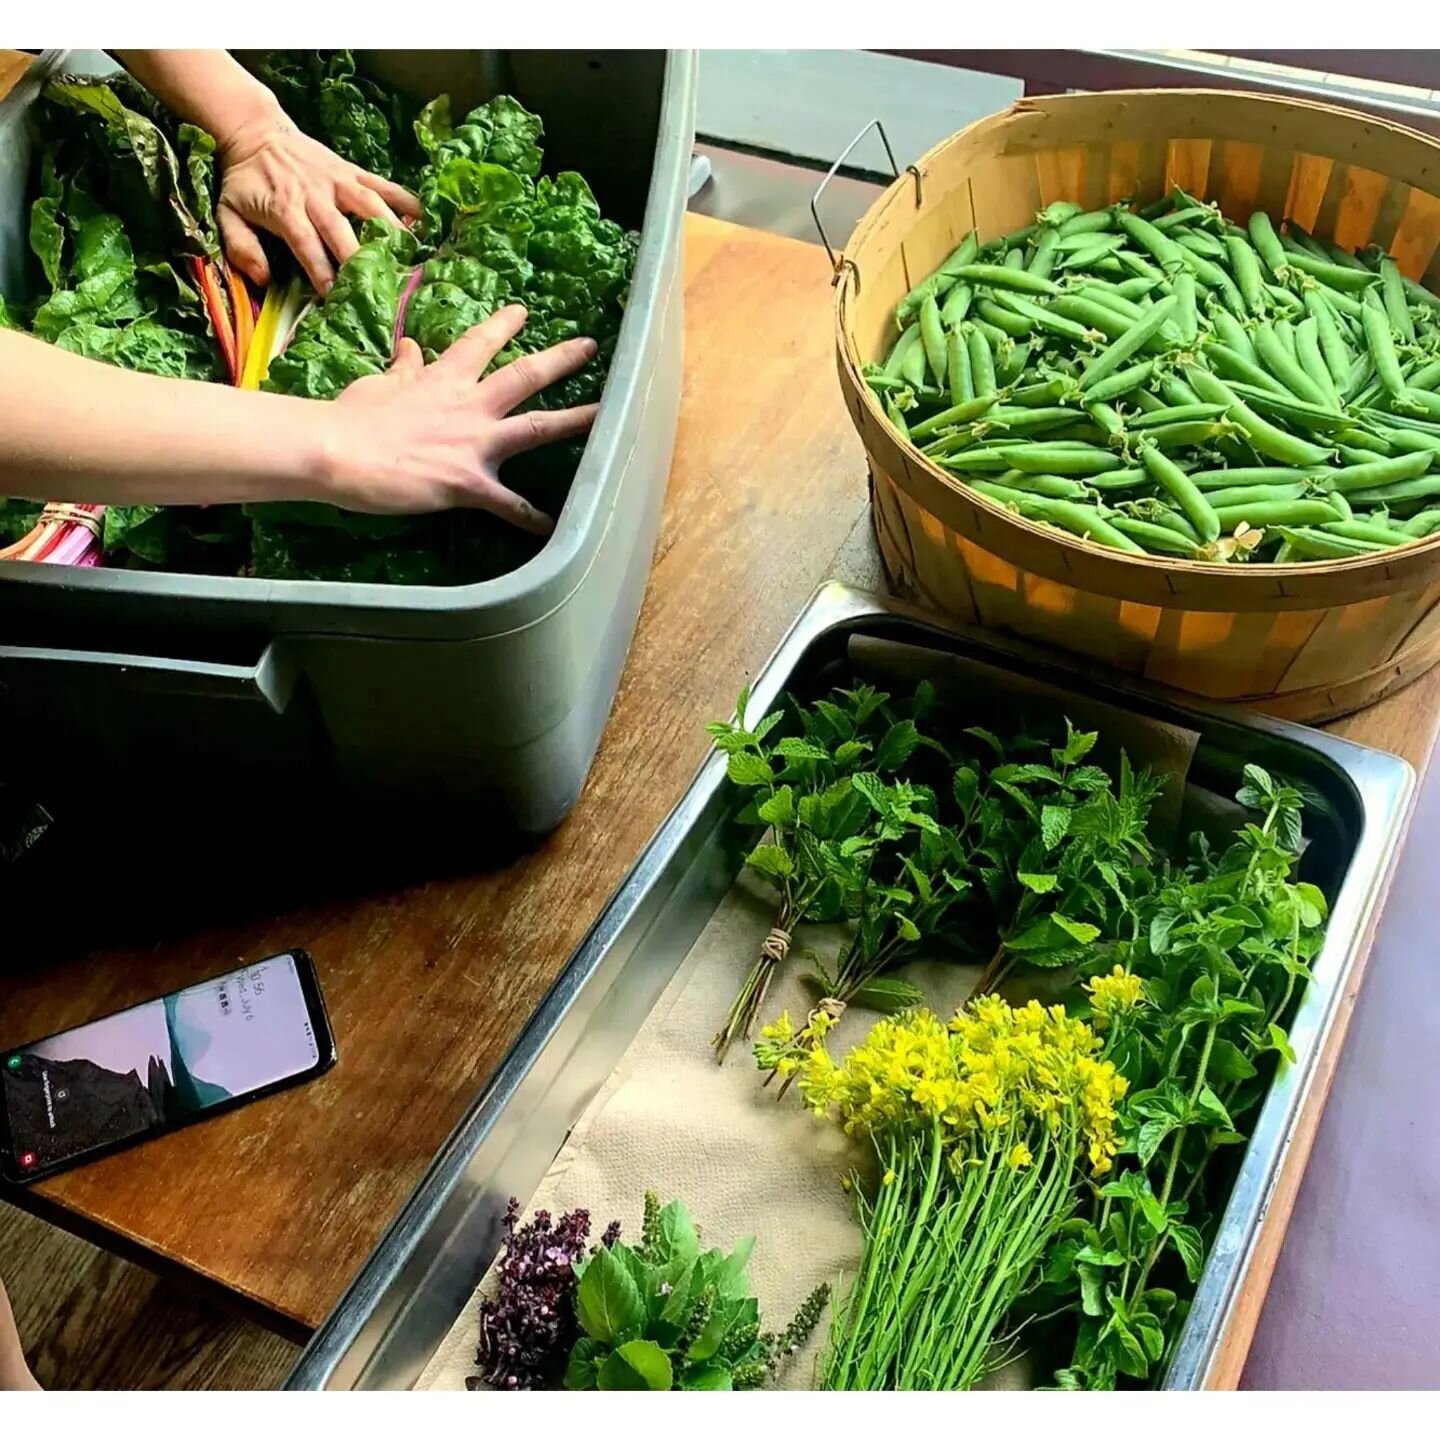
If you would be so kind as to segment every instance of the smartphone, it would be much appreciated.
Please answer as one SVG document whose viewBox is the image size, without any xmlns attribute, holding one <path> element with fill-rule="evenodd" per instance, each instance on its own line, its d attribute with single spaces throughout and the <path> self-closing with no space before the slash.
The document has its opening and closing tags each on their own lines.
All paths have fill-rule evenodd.
<svg viewBox="0 0 1440 1440">
<path fill-rule="evenodd" d="M 311 957 L 298 948 L 32 1043 L 0 1051 L 0 1179 L 26 1184 L 320 1076 L 336 1062 L 335 1044 Z"/>
</svg>

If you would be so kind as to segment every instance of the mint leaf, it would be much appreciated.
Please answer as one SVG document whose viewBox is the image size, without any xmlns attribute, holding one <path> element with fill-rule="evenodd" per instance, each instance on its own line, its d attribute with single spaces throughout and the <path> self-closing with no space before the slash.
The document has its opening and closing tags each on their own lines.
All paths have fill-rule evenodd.
<svg viewBox="0 0 1440 1440">
<path fill-rule="evenodd" d="M 822 746 L 798 737 L 787 737 L 780 740 L 774 748 L 776 754 L 788 760 L 811 761 L 828 761 L 830 757 L 829 751 Z"/>
<path fill-rule="evenodd" d="M 1088 945 L 1097 939 L 1100 934 L 1099 928 L 1091 923 L 1072 920 L 1062 915 L 1056 914 L 1051 917 L 1054 924 L 1082 945 Z"/>
<path fill-rule="evenodd" d="M 881 976 L 866 982 L 855 994 L 854 1003 L 867 1008 L 885 1013 L 896 1013 L 923 1005 L 926 999 L 925 993 L 913 984 L 893 976 Z"/>
<path fill-rule="evenodd" d="M 791 787 L 787 785 L 781 787 L 759 805 L 758 814 L 762 821 L 777 828 L 784 828 L 793 824 L 795 817 L 795 806 L 794 793 Z"/>
<path fill-rule="evenodd" d="M 1053 849 L 1069 832 L 1072 819 L 1072 812 L 1068 807 L 1046 805 L 1041 808 L 1040 822 L 1042 842 L 1047 850 Z"/>
<path fill-rule="evenodd" d="M 1136 1155 L 1142 1165 L 1149 1165 L 1165 1139 L 1175 1128 L 1173 1121 L 1166 1119 L 1152 1119 L 1145 1122 L 1141 1127 L 1136 1142 Z"/>
<path fill-rule="evenodd" d="M 793 874 L 794 864 L 789 854 L 782 846 L 769 843 L 757 845 L 747 857 L 746 864 L 755 871 L 775 879 L 787 879 Z"/>
<path fill-rule="evenodd" d="M 882 772 L 899 770 L 913 753 L 921 741 L 914 722 L 908 719 L 897 722 L 886 733 L 875 754 L 875 769 Z"/>
<path fill-rule="evenodd" d="M 1020 872 L 1017 876 L 1018 881 L 1033 893 L 1043 895 L 1054 891 L 1059 883 L 1058 876 L 1051 874 L 1043 874 Z"/>
<path fill-rule="evenodd" d="M 751 787 L 771 784 L 774 776 L 770 763 L 762 756 L 746 751 L 730 754 L 727 764 L 727 775 L 733 784 L 745 787 Z"/>
<path fill-rule="evenodd" d="M 569 1390 L 592 1390 L 598 1388 L 598 1359 L 605 1351 L 604 1344 L 586 1335 L 576 1341 L 569 1358 L 563 1380 L 564 1387 Z"/>
</svg>

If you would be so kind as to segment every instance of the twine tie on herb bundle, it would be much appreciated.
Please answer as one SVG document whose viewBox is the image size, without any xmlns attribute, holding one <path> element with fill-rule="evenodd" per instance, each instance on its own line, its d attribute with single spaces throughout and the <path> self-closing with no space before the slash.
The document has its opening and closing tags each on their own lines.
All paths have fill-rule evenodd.
<svg viewBox="0 0 1440 1440">
<path fill-rule="evenodd" d="M 778 926 L 771 928 L 761 947 L 761 957 L 776 964 L 783 963 L 788 955 L 792 942 L 792 936 L 790 932 Z"/>
</svg>

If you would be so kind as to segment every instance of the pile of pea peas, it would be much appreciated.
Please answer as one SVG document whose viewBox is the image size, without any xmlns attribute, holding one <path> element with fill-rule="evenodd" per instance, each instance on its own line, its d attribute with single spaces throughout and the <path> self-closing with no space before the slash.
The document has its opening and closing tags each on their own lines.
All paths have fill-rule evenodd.
<svg viewBox="0 0 1440 1440">
<path fill-rule="evenodd" d="M 1413 543 L 1440 528 L 1440 376 L 1440 298 L 1406 278 L 1383 250 L 1353 254 L 1258 212 L 1241 227 L 1179 189 L 1137 212 L 1122 204 L 1090 212 L 1071 202 L 1052 203 L 1028 227 L 982 247 L 973 233 L 896 307 L 899 337 L 883 364 L 863 367 L 892 424 L 926 455 L 980 493 L 1026 517 L 1121 551 L 1190 559 L 1279 563 L 1343 559 Z"/>
</svg>

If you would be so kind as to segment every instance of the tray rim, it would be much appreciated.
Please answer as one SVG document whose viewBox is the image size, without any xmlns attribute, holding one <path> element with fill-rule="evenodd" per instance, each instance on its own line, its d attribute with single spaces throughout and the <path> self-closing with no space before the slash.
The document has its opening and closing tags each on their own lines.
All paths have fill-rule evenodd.
<svg viewBox="0 0 1440 1440">
<path fill-rule="evenodd" d="M 1292 1044 L 1303 1016 L 1295 1065 L 1281 1065 L 1263 1102 L 1165 1383 L 1168 1389 L 1210 1389 L 1236 1308 L 1247 1293 L 1252 1261 L 1297 1128 L 1318 1087 L 1323 1102 L 1322 1063 L 1330 1030 L 1347 1002 L 1350 978 L 1367 952 L 1417 789 L 1414 768 L 1401 756 L 1234 705 L 1215 703 L 995 632 L 960 625 L 904 602 L 831 581 L 819 586 L 754 679 L 749 694 L 762 710 L 776 701 L 808 651 L 828 635 L 867 621 L 898 620 L 950 641 L 958 639 L 997 665 L 1017 659 L 1097 698 L 1124 705 L 1126 699 L 1164 710 L 1173 721 L 1209 721 L 1259 732 L 1317 753 L 1344 775 L 1356 792 L 1362 819 L 1360 833 L 1330 916 L 1325 950 L 1342 937 L 1341 959 L 1320 988 L 1309 987 L 1292 1026 Z M 388 1290 L 418 1249 L 461 1177 L 471 1156 L 489 1134 L 624 927 L 642 906 L 659 876 L 725 781 L 725 759 L 711 747 L 679 800 L 645 846 L 504 1056 L 303 1352 L 281 1388 L 288 1390 L 326 1389 Z M 1218 1270 L 1213 1263 L 1223 1237 L 1234 1247 L 1235 1262 Z"/>
</svg>

